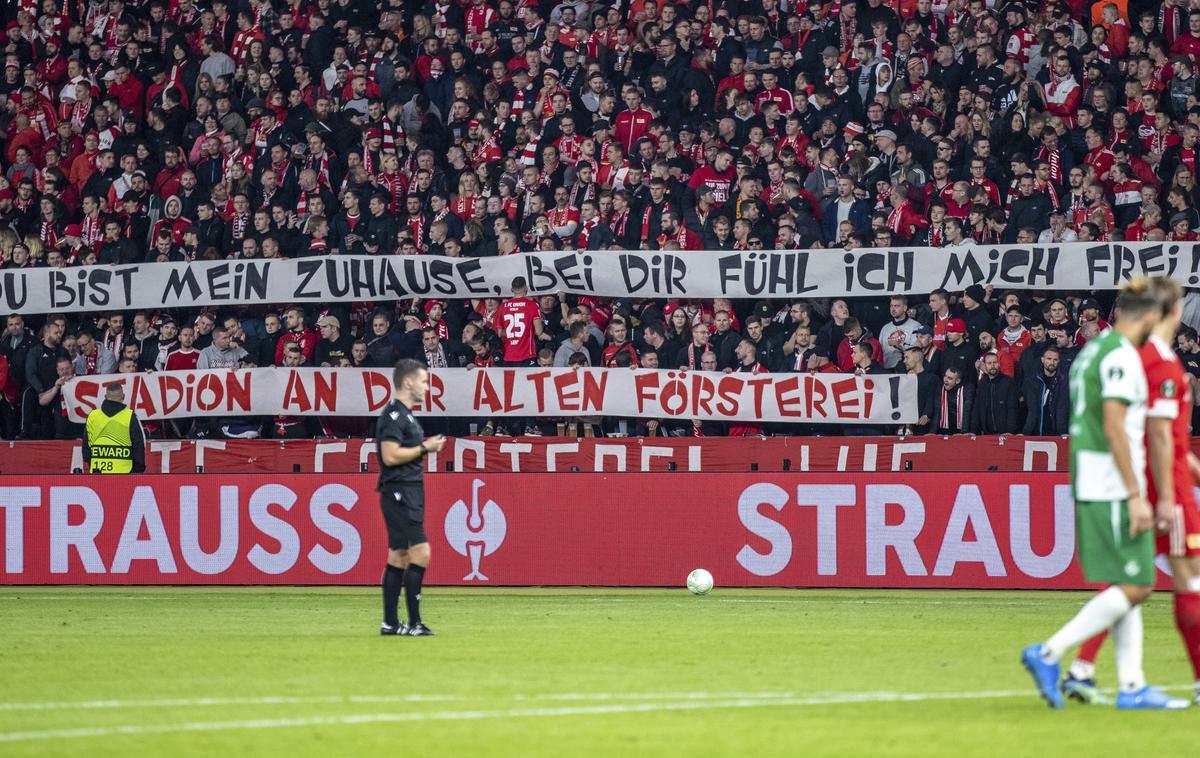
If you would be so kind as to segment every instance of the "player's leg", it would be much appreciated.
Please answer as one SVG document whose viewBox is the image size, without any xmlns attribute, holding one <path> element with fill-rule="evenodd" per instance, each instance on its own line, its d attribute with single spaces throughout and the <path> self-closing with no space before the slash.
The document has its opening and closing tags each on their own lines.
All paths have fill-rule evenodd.
<svg viewBox="0 0 1200 758">
<path fill-rule="evenodd" d="M 1167 554 L 1171 570 L 1174 592 L 1174 612 L 1176 623 L 1192 666 L 1195 680 L 1193 702 L 1200 705 L 1200 510 L 1193 503 L 1176 505 L 1167 535 L 1160 536 L 1159 545 L 1160 551 Z"/>
<path fill-rule="evenodd" d="M 1074 661 L 1070 665 L 1062 686 L 1065 696 L 1086 704 L 1099 702 L 1103 699 L 1095 680 L 1095 664 L 1099 651 L 1108 637 L 1108 630 L 1104 630 L 1081 644 Z"/>
<path fill-rule="evenodd" d="M 1144 598 L 1137 592 L 1132 597 L 1119 586 L 1111 586 L 1097 594 L 1069 621 L 1045 642 L 1027 647 L 1022 655 L 1022 661 L 1034 680 L 1039 692 L 1051 707 L 1060 708 L 1064 705 L 1059 682 L 1060 662 L 1069 651 L 1100 632 L 1111 628 Z M 1122 512 L 1127 525 L 1128 517 L 1125 501 L 1108 502 L 1076 502 L 1077 538 L 1080 560 L 1088 582 L 1116 584 L 1126 580 L 1126 573 L 1121 557 L 1119 532 L 1112 525 Z M 1153 572 L 1152 542 L 1149 568 Z"/>
<path fill-rule="evenodd" d="M 1063 691 L 1066 696 L 1079 702 L 1086 704 L 1101 702 L 1103 698 L 1095 680 L 1095 672 L 1096 662 L 1099 652 L 1109 635 L 1109 630 L 1105 629 L 1082 643 L 1074 660 L 1068 668 L 1067 675 L 1062 684 Z"/>
<path fill-rule="evenodd" d="M 1147 689 L 1143 666 L 1143 648 L 1144 636 L 1141 606 L 1150 596 L 1153 589 L 1151 585 L 1132 584 L 1119 586 L 1130 599 L 1133 607 L 1112 626 L 1112 633 L 1119 687 L 1118 704 L 1123 696 L 1140 692 Z"/>
<path fill-rule="evenodd" d="M 430 545 L 426 540 L 411 546 L 409 550 L 409 566 L 404 576 L 405 590 L 405 600 L 408 613 L 408 633 L 412 636 L 432 636 L 433 632 L 421 620 L 420 609 L 421 591 L 425 572 L 429 564 L 431 554 Z"/>
<path fill-rule="evenodd" d="M 1200 555 L 1169 556 L 1172 571 L 1174 618 L 1192 667 L 1195 684 L 1193 695 L 1193 702 L 1200 705 Z"/>
<path fill-rule="evenodd" d="M 1126 577 L 1120 588 L 1128 596 L 1135 607 L 1112 627 L 1119 687 L 1116 703 L 1118 709 L 1174 710 L 1187 708 L 1188 700 L 1173 698 L 1146 683 L 1142 665 L 1143 651 L 1143 625 L 1140 605 L 1150 597 L 1157 575 L 1154 534 L 1151 530 L 1131 537 L 1127 509 L 1123 506 L 1113 513 L 1111 532 L 1117 543 L 1117 558 Z"/>
</svg>

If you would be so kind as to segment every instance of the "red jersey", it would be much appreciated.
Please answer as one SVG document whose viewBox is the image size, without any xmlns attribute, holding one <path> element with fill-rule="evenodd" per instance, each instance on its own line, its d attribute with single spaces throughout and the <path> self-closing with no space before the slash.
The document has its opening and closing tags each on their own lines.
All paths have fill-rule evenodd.
<svg viewBox="0 0 1200 758">
<path fill-rule="evenodd" d="M 636 110 L 626 110 L 617 115 L 614 124 L 614 139 L 621 144 L 626 155 L 633 154 L 638 141 L 648 132 L 652 116 L 651 112 L 640 107 Z"/>
<path fill-rule="evenodd" d="M 610 344 L 605 347 L 602 354 L 602 365 L 609 368 L 616 368 L 616 357 L 620 352 L 625 352 L 630 355 L 632 367 L 639 367 L 639 363 L 637 353 L 631 343 L 626 342 L 620 345 L 614 344 Z"/>
<path fill-rule="evenodd" d="M 1181 361 L 1167 343 L 1152 335 L 1139 350 L 1148 383 L 1147 418 L 1169 419 L 1172 425 L 1173 456 L 1172 469 L 1177 515 L 1168 534 L 1158 535 L 1158 552 L 1176 556 L 1200 553 L 1200 517 L 1187 458 L 1190 448 L 1190 428 L 1192 393 Z M 1158 501 L 1152 473 L 1147 465 L 1147 497 L 1152 507 Z"/>
<path fill-rule="evenodd" d="M 282 336 L 277 344 L 275 363 L 279 366 L 283 366 L 284 350 L 286 345 L 293 342 L 297 343 L 300 347 L 305 363 L 311 363 L 318 339 L 316 332 L 306 329 L 300 332 L 289 331 Z"/>
<path fill-rule="evenodd" d="M 194 349 L 187 352 L 181 350 L 177 350 L 168 354 L 164 369 L 170 371 L 196 370 L 200 353 L 200 351 Z"/>
<path fill-rule="evenodd" d="M 1191 475 L 1187 464 L 1187 453 L 1190 449 L 1190 424 L 1192 401 L 1191 391 L 1182 363 L 1170 346 L 1153 334 L 1139 350 L 1147 379 L 1148 387 L 1147 418 L 1171 419 L 1174 448 L 1173 472 L 1177 501 L 1194 509 L 1196 505 Z M 1152 504 L 1157 499 L 1153 479 L 1147 475 L 1148 496 Z"/>
<path fill-rule="evenodd" d="M 501 304 L 497 311 L 497 319 L 502 328 L 505 345 L 504 352 L 504 362 L 511 363 L 533 360 L 537 353 L 535 328 L 534 323 L 541 316 L 540 309 L 535 301 L 527 297 L 514 297 Z"/>
<path fill-rule="evenodd" d="M 689 187 L 695 191 L 703 185 L 712 188 L 716 205 L 726 204 L 730 197 L 730 189 L 736 177 L 736 169 L 730 165 L 724 173 L 718 172 L 710 165 L 706 165 L 699 168 L 692 176 L 689 182 Z"/>
</svg>

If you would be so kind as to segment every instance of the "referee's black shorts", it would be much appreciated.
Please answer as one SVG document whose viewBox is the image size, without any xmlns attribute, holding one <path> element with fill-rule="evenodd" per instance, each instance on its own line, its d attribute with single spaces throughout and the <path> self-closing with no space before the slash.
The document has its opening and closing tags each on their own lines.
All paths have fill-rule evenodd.
<svg viewBox="0 0 1200 758">
<path fill-rule="evenodd" d="M 396 550 L 408 548 L 428 541 L 424 528 L 424 499 L 423 482 L 390 484 L 380 490 L 381 508 L 387 528 L 389 549 Z"/>
</svg>

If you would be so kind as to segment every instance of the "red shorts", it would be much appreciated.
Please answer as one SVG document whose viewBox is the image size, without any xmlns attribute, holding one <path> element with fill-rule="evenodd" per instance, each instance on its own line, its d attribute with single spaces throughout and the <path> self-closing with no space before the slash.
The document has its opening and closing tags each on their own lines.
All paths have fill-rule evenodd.
<svg viewBox="0 0 1200 758">
<path fill-rule="evenodd" d="M 1174 517 L 1167 533 L 1156 535 L 1156 550 L 1158 554 L 1177 557 L 1200 555 L 1200 510 L 1194 505 L 1176 504 Z"/>
</svg>

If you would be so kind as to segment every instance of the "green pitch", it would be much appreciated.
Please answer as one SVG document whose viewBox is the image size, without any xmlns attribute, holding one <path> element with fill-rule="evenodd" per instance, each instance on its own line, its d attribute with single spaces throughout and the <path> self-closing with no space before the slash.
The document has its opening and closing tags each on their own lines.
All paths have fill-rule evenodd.
<svg viewBox="0 0 1200 758">
<path fill-rule="evenodd" d="M 1133 754 L 1190 754 L 1200 731 L 1200 713 L 1117 713 L 1110 707 L 1069 705 L 1065 712 L 1050 712 L 1035 695 L 1017 657 L 1022 646 L 1045 636 L 1083 602 L 1083 593 L 1002 592 L 721 590 L 700 599 L 680 590 L 567 590 L 427 589 L 422 611 L 440 636 L 426 639 L 378 637 L 378 592 L 356 589 L 7 588 L 0 591 L 0 755 L 119 756 L 389 756 L 966 755 L 1023 756 Z M 1154 598 L 1146 614 L 1148 674 L 1154 683 L 1179 686 L 1191 680 L 1171 619 L 1169 596 Z M 1112 682 L 1111 651 L 1101 657 L 1102 679 Z"/>
</svg>

